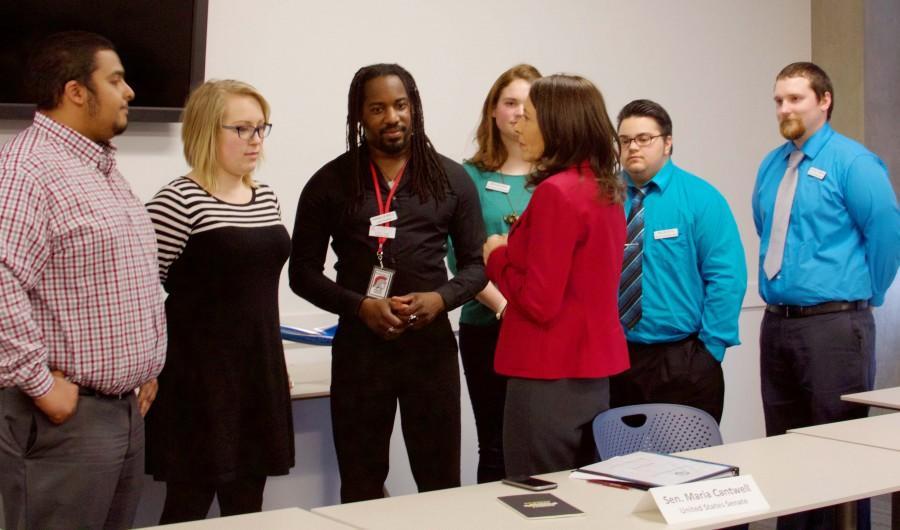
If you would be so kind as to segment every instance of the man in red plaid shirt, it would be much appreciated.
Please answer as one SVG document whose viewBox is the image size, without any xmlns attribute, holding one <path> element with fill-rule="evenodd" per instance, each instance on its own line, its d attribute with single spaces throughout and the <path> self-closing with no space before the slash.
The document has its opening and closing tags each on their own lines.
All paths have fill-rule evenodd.
<svg viewBox="0 0 900 530">
<path fill-rule="evenodd" d="M 7 528 L 128 528 L 133 522 L 143 480 L 144 416 L 156 395 L 156 378 L 165 360 L 165 320 L 159 283 L 155 235 L 148 215 L 117 169 L 111 139 L 126 129 L 129 103 L 134 97 L 112 43 L 100 36 L 83 32 L 68 32 L 50 36 L 35 50 L 28 72 L 38 111 L 31 126 L 0 148 L 0 484 Z"/>
</svg>

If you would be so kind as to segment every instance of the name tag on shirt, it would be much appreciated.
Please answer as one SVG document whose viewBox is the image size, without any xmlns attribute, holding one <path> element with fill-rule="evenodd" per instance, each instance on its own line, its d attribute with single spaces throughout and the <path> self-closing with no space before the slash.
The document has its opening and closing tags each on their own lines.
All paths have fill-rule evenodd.
<svg viewBox="0 0 900 530">
<path fill-rule="evenodd" d="M 655 240 L 665 239 L 678 237 L 679 233 L 678 228 L 672 228 L 670 229 L 660 230 L 654 231 L 653 235 Z"/>
<path fill-rule="evenodd" d="M 496 191 L 507 194 L 511 191 L 511 185 L 493 181 L 488 181 L 485 186 L 487 190 Z"/>
<path fill-rule="evenodd" d="M 378 225 L 373 225 L 375 226 L 370 226 L 368 235 L 371 237 L 382 237 L 390 239 L 394 239 L 396 236 L 396 227 L 389 227 Z"/>
<path fill-rule="evenodd" d="M 826 171 L 814 167 L 810 167 L 808 171 L 808 175 L 823 181 L 826 175 Z"/>
<path fill-rule="evenodd" d="M 391 211 L 384 214 L 374 216 L 370 218 L 370 224 L 373 226 L 381 225 L 395 220 L 398 218 L 396 211 Z"/>
</svg>

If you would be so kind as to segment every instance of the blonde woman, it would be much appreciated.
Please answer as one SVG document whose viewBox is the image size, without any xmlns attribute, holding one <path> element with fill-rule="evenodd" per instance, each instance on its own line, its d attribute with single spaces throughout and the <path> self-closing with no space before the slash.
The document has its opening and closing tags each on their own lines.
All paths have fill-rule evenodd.
<svg viewBox="0 0 900 530">
<path fill-rule="evenodd" d="M 209 81 L 194 90 L 184 109 L 182 135 L 185 156 L 192 171 L 164 186 L 147 205 L 157 233 L 160 277 L 169 296 L 166 302 L 169 338 L 166 365 L 159 377 L 159 394 L 147 422 L 147 468 L 156 480 L 166 481 L 167 493 L 160 524 L 205 519 L 213 498 L 217 496 L 222 516 L 261 510 L 266 476 L 287 474 L 294 461 L 293 431 L 288 379 L 279 329 L 278 288 L 280 272 L 290 252 L 290 238 L 281 221 L 279 203 L 271 188 L 252 179 L 271 128 L 268 102 L 252 87 L 236 80 Z"/>
</svg>

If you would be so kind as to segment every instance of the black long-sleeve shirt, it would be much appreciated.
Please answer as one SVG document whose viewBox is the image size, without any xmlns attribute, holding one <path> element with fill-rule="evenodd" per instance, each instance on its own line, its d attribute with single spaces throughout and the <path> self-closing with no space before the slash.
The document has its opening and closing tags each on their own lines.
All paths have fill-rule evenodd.
<svg viewBox="0 0 900 530">
<path fill-rule="evenodd" d="M 347 173 L 354 171 L 351 157 L 346 152 L 322 167 L 305 186 L 299 200 L 292 240 L 292 252 L 289 267 L 290 287 L 295 293 L 324 310 L 354 319 L 367 290 L 373 266 L 377 264 L 377 238 L 368 236 L 371 217 L 379 214 L 367 158 L 362 158 L 359 170 L 366 173 L 363 202 L 352 209 L 354 198 L 347 190 Z M 445 199 L 438 203 L 433 197 L 422 203 L 407 177 L 401 179 L 390 209 L 397 212 L 399 218 L 390 225 L 397 228 L 395 239 L 388 239 L 384 245 L 384 266 L 396 271 L 389 295 L 434 291 L 440 294 L 448 311 L 473 298 L 486 284 L 481 248 L 486 236 L 476 188 L 461 166 L 442 155 L 441 161 L 448 176 L 449 188 Z M 457 274 L 449 281 L 445 261 L 448 234 L 452 238 L 458 267 Z M 323 274 L 329 238 L 336 256 L 336 283 Z M 379 178 L 383 200 L 387 197 L 390 188 Z"/>
</svg>

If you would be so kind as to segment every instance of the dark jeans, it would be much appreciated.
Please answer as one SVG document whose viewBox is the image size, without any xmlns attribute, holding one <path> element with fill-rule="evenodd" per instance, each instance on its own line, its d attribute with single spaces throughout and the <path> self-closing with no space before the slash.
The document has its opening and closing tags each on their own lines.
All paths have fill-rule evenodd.
<svg viewBox="0 0 900 530">
<path fill-rule="evenodd" d="M 767 436 L 783 434 L 789 429 L 866 417 L 868 413 L 868 406 L 841 401 L 840 395 L 871 390 L 874 377 L 874 363 L 875 327 L 872 313 L 867 309 L 798 318 L 789 318 L 767 312 L 763 318 L 760 337 L 761 355 L 761 384 Z M 779 518 L 778 529 L 814 528 L 819 529 L 834 528 L 834 507 Z M 868 500 L 858 502 L 858 528 L 868 528 L 870 519 Z"/>
<path fill-rule="evenodd" d="M 267 477 L 250 477 L 219 484 L 206 483 L 166 482 L 166 496 L 160 524 L 167 524 L 205 519 L 208 513 L 214 497 L 218 498 L 221 516 L 227 516 L 258 512 L 262 510 L 263 495 Z"/>
<path fill-rule="evenodd" d="M 724 405 L 724 381 L 721 365 L 708 351 L 696 335 L 692 335 L 680 341 L 654 344 L 628 343 L 631 366 L 629 370 L 610 378 L 610 406 L 614 408 L 628 405 L 652 403 L 672 403 L 694 407 L 708 412 L 720 423 Z"/>
<path fill-rule="evenodd" d="M 121 400 L 90 396 L 80 396 L 75 414 L 61 425 L 54 425 L 33 403 L 32 399 L 15 388 L 0 389 L 0 486 L 5 514 L 5 526 L 8 530 L 35 529 L 123 529 L 132 527 L 144 479 L 144 425 L 134 393 Z"/>
<path fill-rule="evenodd" d="M 367 330 L 341 324 L 332 349 L 331 411 L 334 440 L 341 482 L 341 500 L 346 503 L 383 497 L 384 482 L 389 472 L 390 441 L 398 404 L 400 409 L 401 425 L 413 476 L 420 492 L 460 486 L 460 385 L 456 343 L 448 320 L 445 316 L 420 331 L 408 331 L 395 341 L 384 341 Z"/>
<path fill-rule="evenodd" d="M 459 349 L 474 416 L 478 441 L 479 458 L 477 470 L 477 482 L 482 483 L 500 480 L 505 477 L 503 454 L 503 412 L 505 403 L 507 378 L 494 372 L 494 355 L 500 329 L 500 321 L 484 326 L 460 323 L 459 336 Z"/>
<path fill-rule="evenodd" d="M 541 380 L 510 377 L 508 381 L 503 430 L 505 466 L 507 475 L 511 477 L 520 477 L 581 467 L 596 461 L 596 451 L 592 430 L 592 422 L 595 416 L 609 408 L 609 384 L 607 378 Z"/>
</svg>

